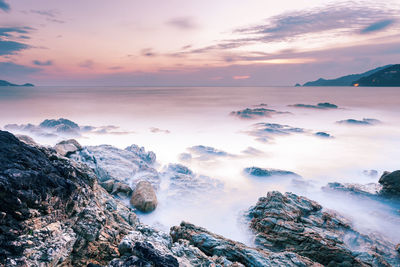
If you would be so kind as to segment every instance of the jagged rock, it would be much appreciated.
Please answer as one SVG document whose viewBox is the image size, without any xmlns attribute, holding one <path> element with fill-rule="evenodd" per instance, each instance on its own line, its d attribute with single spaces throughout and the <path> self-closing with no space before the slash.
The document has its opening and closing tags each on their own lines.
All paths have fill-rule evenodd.
<svg viewBox="0 0 400 267">
<path fill-rule="evenodd" d="M 346 183 L 342 184 L 342 183 L 335 182 L 333 183 L 328 183 L 327 186 L 321 187 L 325 191 L 335 191 L 352 194 L 361 197 L 367 197 L 373 199 L 374 199 L 381 197 L 377 194 L 381 191 L 382 186 L 376 183 L 369 183 L 364 185 L 352 183 Z"/>
<path fill-rule="evenodd" d="M 144 148 L 140 148 L 135 145 L 130 146 L 123 150 L 109 145 L 101 145 L 99 146 L 90 146 L 86 147 L 77 153 L 71 154 L 69 157 L 77 161 L 87 164 L 96 174 L 101 182 L 112 180 L 123 182 L 134 187 L 136 183 L 142 180 L 149 181 L 158 190 L 160 183 L 160 178 L 157 171 L 151 166 L 155 161 L 155 154 L 152 152 L 145 152 Z"/>
<path fill-rule="evenodd" d="M 222 257 L 231 263 L 223 266 L 321 266 L 304 257 L 298 255 L 292 252 L 273 253 L 269 251 L 255 248 L 251 248 L 241 243 L 233 241 L 212 233 L 205 229 L 183 221 L 179 226 L 172 227 L 170 233 L 174 242 L 181 240 L 187 240 L 192 245 L 198 248 L 207 255 L 211 257 Z"/>
<path fill-rule="evenodd" d="M 379 182 L 382 186 L 381 194 L 399 196 L 400 194 L 400 170 L 396 170 L 398 171 L 390 172 L 384 172 L 380 179 L 379 178 Z"/>
<path fill-rule="evenodd" d="M 106 191 L 97 184 L 97 178 L 88 167 L 61 157 L 53 149 L 31 147 L 20 141 L 11 134 L 0 130 L 0 265 L 13 266 L 54 266 L 58 265 L 81 266 L 86 265 L 90 262 L 103 265 L 108 263 L 111 259 L 118 256 L 118 245 L 123 236 L 133 229 L 138 222 L 136 215 L 117 200 L 113 199 Z"/>
<path fill-rule="evenodd" d="M 39 146 L 30 136 L 24 135 L 15 135 L 18 139 L 26 144 L 27 144 L 31 146 Z"/>
<path fill-rule="evenodd" d="M 347 220 L 331 211 L 323 211 L 321 206 L 317 202 L 289 193 L 284 194 L 274 191 L 259 199 L 257 204 L 248 211 L 248 215 L 251 220 L 250 225 L 256 236 L 256 245 L 276 252 L 289 250 L 309 258 L 326 266 L 389 266 L 399 264 L 398 258 L 395 253 L 393 244 L 374 235 L 363 235 L 353 229 Z"/>
<path fill-rule="evenodd" d="M 132 195 L 131 201 L 130 201 L 133 206 L 139 210 L 143 212 L 150 212 L 154 210 L 157 206 L 157 204 L 158 204 L 156 195 L 154 189 L 150 183 L 146 181 L 140 181 L 136 186 L 136 187 Z"/>
<path fill-rule="evenodd" d="M 244 169 L 244 173 L 254 176 L 259 177 L 281 176 L 289 176 L 300 177 L 300 175 L 290 171 L 281 170 L 277 169 L 267 169 L 256 167 L 249 167 Z"/>
<path fill-rule="evenodd" d="M 68 139 L 70 140 L 65 140 L 58 143 L 54 146 L 54 148 L 58 154 L 65 157 L 80 150 L 82 150 L 82 146 L 74 139 Z"/>
<path fill-rule="evenodd" d="M 131 187 L 128 185 L 122 182 L 118 182 L 114 180 L 108 180 L 104 182 L 101 182 L 100 185 L 109 193 L 113 195 L 124 196 L 129 196 L 131 195 L 133 191 Z"/>
</svg>

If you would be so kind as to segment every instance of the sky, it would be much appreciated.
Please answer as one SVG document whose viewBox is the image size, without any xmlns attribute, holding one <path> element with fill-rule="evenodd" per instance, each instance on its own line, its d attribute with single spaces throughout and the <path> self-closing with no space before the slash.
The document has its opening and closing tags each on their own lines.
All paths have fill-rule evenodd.
<svg viewBox="0 0 400 267">
<path fill-rule="evenodd" d="M 112 86 L 246 86 L 291 85 L 321 78 L 333 78 L 352 73 L 360 73 L 379 66 L 400 63 L 400 0 L 355 1 L 311 0 L 217 0 L 190 1 L 186 0 L 88 0 L 72 1 L 50 0 L 0 0 L 0 78 L 17 83 L 31 82 L 37 85 Z"/>
</svg>

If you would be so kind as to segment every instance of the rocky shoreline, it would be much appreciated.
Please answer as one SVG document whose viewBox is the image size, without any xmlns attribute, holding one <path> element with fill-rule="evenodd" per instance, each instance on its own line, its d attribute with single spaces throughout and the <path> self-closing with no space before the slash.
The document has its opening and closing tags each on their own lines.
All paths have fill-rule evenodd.
<svg viewBox="0 0 400 267">
<path fill-rule="evenodd" d="M 138 210 L 148 212 L 157 208 L 157 193 L 162 177 L 168 175 L 172 182 L 169 186 L 172 198 L 179 198 L 189 194 L 217 190 L 223 185 L 208 177 L 198 176 L 182 165 L 171 165 L 161 174 L 154 168 L 155 154 L 137 146 L 131 146 L 123 150 L 109 146 L 83 147 L 73 140 L 66 140 L 51 148 L 42 147 L 26 137 L 18 137 L 0 130 L 0 266 L 111 266 L 115 267 L 140 266 L 400 266 L 398 247 L 380 235 L 363 233 L 356 230 L 350 222 L 335 212 L 327 210 L 315 201 L 290 193 L 270 192 L 246 212 L 245 218 L 254 235 L 256 247 L 252 247 L 216 234 L 188 222 L 175 226 L 167 233 L 141 223 L 136 214 Z M 376 193 L 366 191 L 362 188 L 339 184 L 327 186 L 326 190 L 335 190 L 377 199 L 397 199 L 399 194 L 400 171 L 385 173 L 380 180 L 381 186 Z M 122 203 L 123 198 L 134 199 L 132 206 Z M 123 164 L 128 168 L 118 168 Z"/>
</svg>

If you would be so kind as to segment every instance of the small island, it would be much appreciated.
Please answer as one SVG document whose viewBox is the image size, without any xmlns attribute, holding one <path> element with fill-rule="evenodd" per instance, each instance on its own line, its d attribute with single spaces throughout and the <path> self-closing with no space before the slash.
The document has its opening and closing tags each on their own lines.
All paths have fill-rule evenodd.
<svg viewBox="0 0 400 267">
<path fill-rule="evenodd" d="M 16 86 L 21 87 L 34 87 L 34 85 L 30 83 L 26 83 L 22 85 L 14 84 L 4 80 L 0 80 L 0 86 L 9 86 L 18 87 Z"/>
</svg>

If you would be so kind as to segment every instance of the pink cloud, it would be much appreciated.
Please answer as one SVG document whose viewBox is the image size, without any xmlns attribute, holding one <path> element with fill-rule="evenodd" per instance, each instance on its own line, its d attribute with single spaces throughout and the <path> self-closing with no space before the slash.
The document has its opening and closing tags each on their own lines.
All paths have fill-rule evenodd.
<svg viewBox="0 0 400 267">
<path fill-rule="evenodd" d="M 244 75 L 242 76 L 233 76 L 233 79 L 236 80 L 248 79 L 252 76 L 248 75 Z"/>
</svg>

